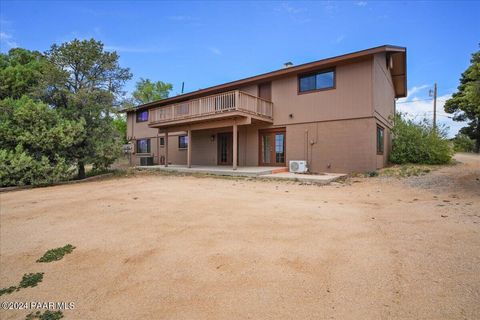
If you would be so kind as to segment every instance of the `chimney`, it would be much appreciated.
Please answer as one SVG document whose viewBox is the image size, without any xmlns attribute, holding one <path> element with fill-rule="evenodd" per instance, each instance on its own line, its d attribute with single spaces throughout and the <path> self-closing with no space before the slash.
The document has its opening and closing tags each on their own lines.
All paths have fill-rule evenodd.
<svg viewBox="0 0 480 320">
<path fill-rule="evenodd" d="M 283 64 L 284 68 L 288 68 L 293 66 L 293 63 L 289 61 Z"/>
</svg>

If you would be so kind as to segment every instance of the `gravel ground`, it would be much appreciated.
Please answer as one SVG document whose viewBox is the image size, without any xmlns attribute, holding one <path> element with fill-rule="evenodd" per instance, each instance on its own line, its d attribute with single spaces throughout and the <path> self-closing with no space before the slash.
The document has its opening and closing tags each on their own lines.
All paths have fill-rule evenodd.
<svg viewBox="0 0 480 320">
<path fill-rule="evenodd" d="M 24 273 L 44 271 L 44 280 L 36 286 L 1 296 L 0 301 L 73 301 L 76 309 L 64 311 L 65 319 L 450 319 L 480 319 L 480 163 L 478 155 L 457 155 L 458 164 L 434 171 L 420 177 L 402 179 L 390 178 L 353 178 L 342 184 L 322 186 L 242 179 L 222 179 L 151 175 L 146 175 L 20 191 L 0 194 L 0 288 L 16 285 Z M 69 242 L 77 248 L 61 260 L 49 263 L 36 263 L 46 250 L 63 246 Z M 0 319 L 23 319 L 29 310 L 0 310 Z"/>
<path fill-rule="evenodd" d="M 455 159 L 458 163 L 458 165 L 446 166 L 439 170 L 436 170 L 431 174 L 424 176 L 408 177 L 410 178 L 404 180 L 409 186 L 422 188 L 434 191 L 466 193 L 470 193 L 477 196 L 480 196 L 480 156 L 473 154 L 461 153 L 455 155 Z"/>
</svg>

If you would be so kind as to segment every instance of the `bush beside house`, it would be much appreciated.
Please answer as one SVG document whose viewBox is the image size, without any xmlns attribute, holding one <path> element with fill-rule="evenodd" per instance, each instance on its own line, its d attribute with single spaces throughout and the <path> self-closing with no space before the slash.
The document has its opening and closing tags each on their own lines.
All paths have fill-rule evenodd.
<svg viewBox="0 0 480 320">
<path fill-rule="evenodd" d="M 453 155 L 453 151 L 446 137 L 447 133 L 445 128 L 433 128 L 431 124 L 425 120 L 418 122 L 408 119 L 403 114 L 397 114 L 394 122 L 394 126 L 392 130 L 393 136 L 393 140 L 392 151 L 390 155 L 390 162 L 397 164 L 415 163 L 418 164 L 446 164 L 450 162 Z"/>
</svg>

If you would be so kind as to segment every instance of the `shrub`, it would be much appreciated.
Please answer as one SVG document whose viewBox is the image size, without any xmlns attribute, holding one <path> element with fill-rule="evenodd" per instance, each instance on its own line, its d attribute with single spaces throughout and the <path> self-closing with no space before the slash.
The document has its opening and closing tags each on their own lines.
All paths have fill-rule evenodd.
<svg viewBox="0 0 480 320">
<path fill-rule="evenodd" d="M 70 167 L 74 164 L 69 154 L 70 150 L 77 144 L 84 133 L 84 121 L 76 122 L 64 119 L 59 113 L 43 103 L 35 101 L 25 96 L 17 100 L 9 99 L 0 100 L 0 186 L 25 185 L 39 185 L 53 183 L 71 177 Z"/>
<path fill-rule="evenodd" d="M 36 313 L 31 313 L 26 316 L 25 320 L 32 320 L 36 319 L 45 320 L 58 320 L 63 318 L 64 316 L 62 311 L 54 311 L 46 310 L 43 314 L 39 311 L 35 312 Z"/>
<path fill-rule="evenodd" d="M 425 164 L 445 164 L 450 162 L 453 154 L 453 151 L 449 144 L 449 142 L 446 138 L 446 129 L 443 127 L 432 128 L 428 121 L 424 120 L 420 122 L 416 122 L 407 119 L 401 114 L 396 114 L 394 126 L 392 130 L 393 136 L 393 140 L 392 151 L 390 155 L 390 162 L 400 164 L 412 163 Z"/>
<path fill-rule="evenodd" d="M 382 176 L 393 177 L 402 177 L 419 176 L 424 175 L 430 172 L 436 168 L 427 165 L 409 164 L 403 164 L 405 165 L 395 166 L 383 169 L 381 173 Z"/>
<path fill-rule="evenodd" d="M 0 296 L 6 294 L 10 294 L 15 291 L 19 291 L 21 288 L 34 287 L 43 280 L 43 273 L 31 273 L 27 274 L 24 274 L 18 286 L 11 286 L 7 288 L 4 288 L 0 289 Z"/>
<path fill-rule="evenodd" d="M 475 140 L 472 139 L 468 136 L 464 134 L 458 133 L 453 140 L 454 147 L 454 151 L 457 152 L 473 152 L 475 147 Z"/>
<path fill-rule="evenodd" d="M 9 287 L 0 289 L 0 296 L 6 294 L 10 294 L 18 289 L 17 288 L 16 286 L 11 286 Z"/>
<path fill-rule="evenodd" d="M 68 179 L 72 176 L 72 168 L 66 163 L 65 159 L 57 156 L 53 162 L 43 155 L 40 159 L 35 159 L 30 155 L 19 145 L 12 151 L 10 150 L 0 149 L 0 187 L 16 185 L 20 186 L 25 185 L 40 185 L 52 183 Z"/>
<path fill-rule="evenodd" d="M 53 249 L 48 250 L 41 258 L 36 261 L 37 262 L 50 262 L 60 260 L 64 257 L 64 255 L 71 253 L 75 247 L 69 244 L 68 244 L 63 247 L 61 247 Z"/>
<path fill-rule="evenodd" d="M 379 175 L 378 171 L 368 171 L 367 173 L 366 171 L 366 176 L 371 177 L 377 177 Z"/>
<path fill-rule="evenodd" d="M 20 288 L 35 287 L 40 282 L 42 282 L 43 278 L 43 273 L 30 273 L 28 274 L 24 274 L 20 283 L 18 287 L 18 289 Z"/>
</svg>

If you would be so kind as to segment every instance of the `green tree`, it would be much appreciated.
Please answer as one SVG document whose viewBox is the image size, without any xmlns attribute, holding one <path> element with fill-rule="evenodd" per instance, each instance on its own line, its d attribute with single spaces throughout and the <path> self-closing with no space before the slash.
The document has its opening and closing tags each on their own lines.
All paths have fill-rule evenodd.
<svg viewBox="0 0 480 320">
<path fill-rule="evenodd" d="M 0 185 L 5 186 L 11 185 L 44 184 L 63 180 L 70 177 L 72 164 L 68 157 L 69 148 L 84 137 L 84 121 L 73 121 L 64 119 L 58 112 L 47 105 L 33 100 L 25 95 L 19 99 L 6 98 L 0 101 Z"/>
<path fill-rule="evenodd" d="M 119 115 L 114 119 L 113 120 L 113 125 L 122 138 L 123 143 L 128 143 L 126 135 L 127 131 L 127 127 L 126 116 L 124 115 Z"/>
<path fill-rule="evenodd" d="M 113 122 L 113 118 L 117 112 L 117 108 L 124 93 L 122 89 L 125 82 L 131 78 L 131 74 L 128 68 L 121 68 L 119 64 L 119 57 L 116 52 L 108 52 L 104 50 L 104 46 L 99 40 L 76 40 L 58 45 L 53 45 L 46 55 L 50 66 L 45 73 L 45 87 L 49 89 L 44 92 L 43 99 L 64 115 L 68 119 L 75 121 L 84 121 L 87 133 L 80 142 L 70 148 L 70 156 L 76 159 L 79 178 L 85 178 L 85 164 L 92 163 L 95 168 L 106 167 L 114 161 L 120 151 L 121 140 Z"/>
<path fill-rule="evenodd" d="M 465 134 L 475 141 L 475 152 L 480 152 L 480 51 L 478 51 L 472 55 L 471 64 L 461 76 L 457 92 L 452 95 L 452 98 L 447 101 L 444 108 L 447 113 L 454 113 L 453 121 L 469 121 L 468 126 L 461 129 L 460 133 Z"/>
<path fill-rule="evenodd" d="M 454 137 L 456 138 L 452 139 L 454 146 L 454 151 L 459 152 L 473 152 L 473 151 L 475 147 L 475 141 L 473 140 L 468 136 L 464 134 L 460 133 L 459 133 Z"/>
<path fill-rule="evenodd" d="M 150 80 L 141 78 L 136 84 L 135 91 L 133 92 L 133 96 L 136 104 L 143 104 L 151 102 L 157 100 L 168 98 L 170 92 L 173 88 L 172 84 L 168 83 L 165 83 L 161 81 L 153 82 Z"/>
<path fill-rule="evenodd" d="M 47 62 L 45 58 L 40 52 L 19 48 L 9 50 L 8 54 L 0 54 L 0 99 L 11 98 L 17 99 L 26 94 L 31 95 L 37 90 L 40 85 L 43 76 L 42 74 L 47 66 Z"/>
</svg>

